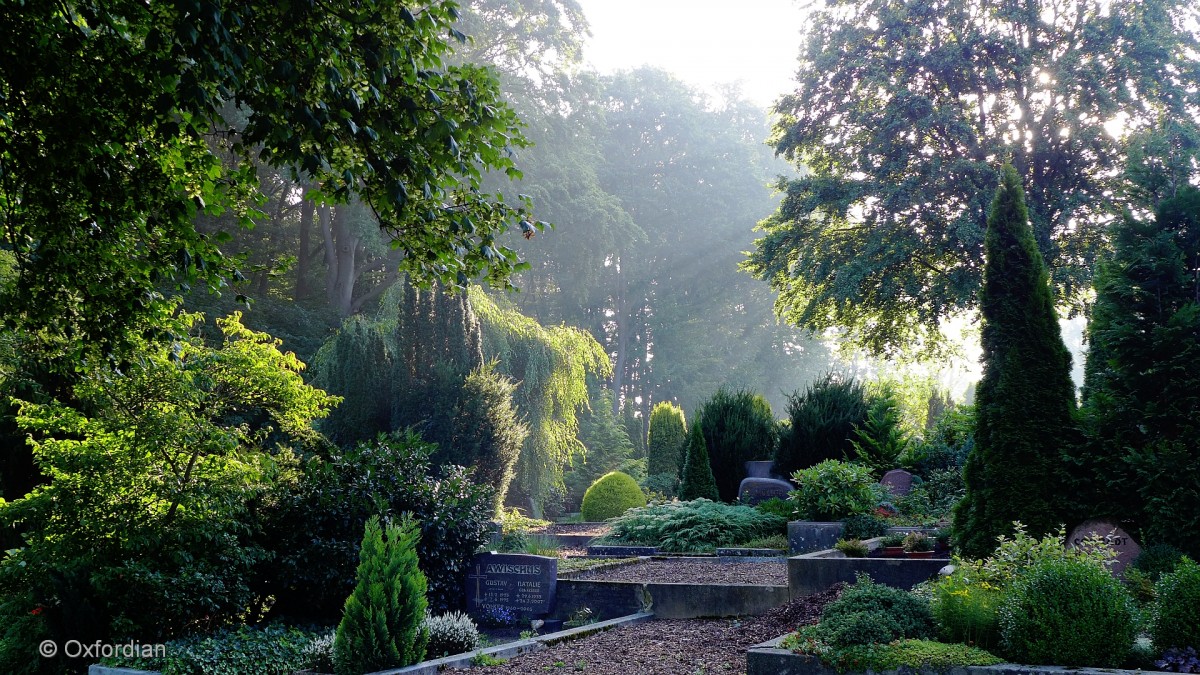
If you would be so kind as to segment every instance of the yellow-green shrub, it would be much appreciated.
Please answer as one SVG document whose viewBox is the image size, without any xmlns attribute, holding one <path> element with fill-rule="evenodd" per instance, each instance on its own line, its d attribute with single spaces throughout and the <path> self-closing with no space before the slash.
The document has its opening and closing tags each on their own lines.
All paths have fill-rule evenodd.
<svg viewBox="0 0 1200 675">
<path fill-rule="evenodd" d="M 627 474 L 617 471 L 613 471 L 597 479 L 586 491 L 582 503 L 581 511 L 586 521 L 601 521 L 621 515 L 630 508 L 641 507 L 647 504 L 645 496 L 635 480 Z"/>
</svg>

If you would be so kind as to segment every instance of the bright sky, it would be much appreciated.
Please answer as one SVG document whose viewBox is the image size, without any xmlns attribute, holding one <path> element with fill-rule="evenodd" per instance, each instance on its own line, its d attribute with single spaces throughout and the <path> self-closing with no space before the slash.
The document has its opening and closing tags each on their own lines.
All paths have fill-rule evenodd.
<svg viewBox="0 0 1200 675">
<path fill-rule="evenodd" d="M 647 65 L 657 66 L 674 74 L 684 81 L 713 95 L 720 84 L 740 81 L 746 98 L 765 107 L 790 89 L 800 45 L 799 34 L 805 17 L 796 0 L 606 0 L 578 0 L 589 20 L 592 36 L 584 52 L 585 59 L 601 73 Z"/>
</svg>

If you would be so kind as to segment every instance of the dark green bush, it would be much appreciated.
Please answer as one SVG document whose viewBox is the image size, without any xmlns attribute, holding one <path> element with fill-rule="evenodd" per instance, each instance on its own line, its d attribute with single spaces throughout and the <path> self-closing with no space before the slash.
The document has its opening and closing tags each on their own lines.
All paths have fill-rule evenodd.
<svg viewBox="0 0 1200 675">
<path fill-rule="evenodd" d="M 410 431 L 363 444 L 325 459 L 313 458 L 303 464 L 301 476 L 282 485 L 264 513 L 266 541 L 278 552 L 263 581 L 263 593 L 276 596 L 275 614 L 318 623 L 334 623 L 341 614 L 341 606 L 353 587 L 354 568 L 360 541 L 352 532 L 361 531 L 369 516 L 377 514 L 395 516 L 408 511 L 420 525 L 422 533 L 417 553 L 429 584 L 428 600 L 434 612 L 463 606 L 463 583 L 472 556 L 490 537 L 492 526 L 492 489 L 473 483 L 463 467 L 447 466 L 434 475 L 428 459 L 434 448 Z"/>
<path fill-rule="evenodd" d="M 273 624 L 261 627 L 244 626 L 234 630 L 220 630 L 213 634 L 173 640 L 165 643 L 165 656 L 157 658 L 112 658 L 101 661 L 105 665 L 156 671 L 166 675 L 223 675 L 234 673 L 241 675 L 288 675 L 293 672 L 322 665 L 314 657 L 313 646 L 329 638 L 327 633 L 309 631 Z"/>
<path fill-rule="evenodd" d="M 868 576 L 860 575 L 854 584 L 847 588 L 838 599 L 828 604 L 822 614 L 822 624 L 829 620 L 860 613 L 879 613 L 891 619 L 897 626 L 897 638 L 931 638 L 935 636 L 935 627 L 929 602 L 907 591 L 875 583 Z"/>
<path fill-rule="evenodd" d="M 417 526 L 406 515 L 399 524 L 390 524 L 381 529 L 378 517 L 371 517 L 365 525 L 354 590 L 346 600 L 342 619 L 335 634 L 332 656 L 336 675 L 354 675 L 410 665 L 424 660 L 429 634 L 424 622 L 426 615 L 426 580 L 417 563 L 416 545 L 419 534 Z"/>
<path fill-rule="evenodd" d="M 869 468 L 862 465 L 834 460 L 825 460 L 817 465 L 794 472 L 791 478 L 798 488 L 790 494 L 802 518 L 815 521 L 837 521 L 850 516 L 868 514 L 879 505 L 883 496 L 883 488 L 873 477 Z"/>
<path fill-rule="evenodd" d="M 646 506 L 646 499 L 641 489 L 633 478 L 619 471 L 613 471 L 599 478 L 587 489 L 582 501 L 582 513 L 585 521 L 593 522 L 604 521 L 621 515 L 631 508 Z"/>
<path fill-rule="evenodd" d="M 835 615 L 821 621 L 822 634 L 829 645 L 836 648 L 842 648 L 855 645 L 878 644 L 886 644 L 903 637 L 903 629 L 893 616 L 880 611 L 862 611 Z"/>
<path fill-rule="evenodd" d="M 1104 566 L 1090 560 L 1074 558 L 1061 559 L 1047 558 L 1036 563 L 1019 575 L 1010 587 L 998 611 L 1002 654 L 1017 663 L 1056 665 L 1075 667 L 1120 667 L 1129 655 L 1137 633 L 1137 618 L 1135 606 L 1127 590 Z"/>
<path fill-rule="evenodd" d="M 1139 571 L 1152 582 L 1158 582 L 1163 575 L 1173 572 L 1179 564 L 1184 554 L 1177 548 L 1168 544 L 1155 544 L 1145 548 L 1132 563 L 1132 567 Z"/>
<path fill-rule="evenodd" d="M 690 501 L 662 503 L 629 510 L 624 515 L 610 521 L 611 529 L 604 542 L 657 546 L 666 551 L 687 552 L 700 552 L 709 551 L 716 547 L 730 546 L 758 538 L 779 534 L 787 526 L 784 519 L 747 506 L 729 505 L 704 499 Z"/>
<path fill-rule="evenodd" d="M 681 477 L 681 482 L 679 490 L 679 498 L 685 501 L 700 499 L 719 500 L 719 495 L 716 483 L 710 463 L 705 439 L 699 424 L 694 422 L 689 437 L 685 463 Z"/>
<path fill-rule="evenodd" d="M 881 390 L 869 398 L 867 417 L 863 422 L 855 427 L 851 439 L 855 454 L 855 461 L 869 466 L 877 477 L 882 477 L 884 473 L 898 467 L 901 457 L 907 455 L 912 439 L 902 425 L 900 404 L 891 386 L 885 384 Z"/>
<path fill-rule="evenodd" d="M 1151 634 L 1156 649 L 1200 647 L 1200 565 L 1188 558 L 1183 558 L 1172 572 L 1163 575 L 1155 586 L 1157 599 L 1151 622 Z"/>
<path fill-rule="evenodd" d="M 721 387 L 696 412 L 696 421 L 701 428 L 720 499 L 727 502 L 737 501 L 739 484 L 746 476 L 744 465 L 748 461 L 769 459 L 774 455 L 777 438 L 777 424 L 769 404 L 764 397 L 745 390 L 731 390 Z"/>
<path fill-rule="evenodd" d="M 796 520 L 798 516 L 795 503 L 789 500 L 785 500 L 777 498 L 772 498 L 759 503 L 753 507 L 762 512 L 780 517 L 787 521 Z"/>
<path fill-rule="evenodd" d="M 866 422 L 868 409 L 865 387 L 852 379 L 844 379 L 839 375 L 830 373 L 810 385 L 803 393 L 797 392 L 790 395 L 788 409 L 790 423 L 781 434 L 775 457 L 775 471 L 789 476 L 793 471 L 809 467 L 828 459 L 842 460 L 855 456 L 851 440 L 855 427 Z"/>
<path fill-rule="evenodd" d="M 688 431 L 685 421 L 683 410 L 671 402 L 661 401 L 654 406 L 649 419 L 647 445 L 648 466 L 647 471 L 648 475 L 668 474 L 677 480 L 682 470 L 686 451 Z"/>
<path fill-rule="evenodd" d="M 650 474 L 639 483 L 648 500 L 649 499 L 662 498 L 670 498 L 676 496 L 679 486 L 679 480 L 677 474 L 673 473 Z"/>
<path fill-rule="evenodd" d="M 843 538 L 851 539 L 855 538 L 864 540 L 883 536 L 889 526 L 885 520 L 877 516 L 869 514 L 859 514 L 843 518 L 844 529 L 842 534 Z"/>
</svg>

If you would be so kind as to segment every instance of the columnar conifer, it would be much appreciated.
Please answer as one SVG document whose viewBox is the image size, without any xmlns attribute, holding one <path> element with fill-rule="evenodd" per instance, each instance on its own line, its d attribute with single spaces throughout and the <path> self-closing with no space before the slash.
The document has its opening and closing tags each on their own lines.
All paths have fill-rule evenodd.
<svg viewBox="0 0 1200 675">
<path fill-rule="evenodd" d="M 670 402 L 662 401 L 655 405 L 649 418 L 648 445 L 648 475 L 668 474 L 676 478 L 680 475 L 686 455 L 688 436 L 683 409 Z"/>
<path fill-rule="evenodd" d="M 701 498 L 705 498 L 715 501 L 719 500 L 717 485 L 710 464 L 703 433 L 698 420 L 692 424 L 679 494 L 679 498 L 685 501 Z"/>
<path fill-rule="evenodd" d="M 1074 386 L 1070 378 L 1071 360 L 1061 336 L 1048 276 L 1031 228 L 1019 178 L 1012 166 L 1006 166 L 990 209 L 985 244 L 984 284 L 981 293 L 983 373 L 976 395 L 976 443 L 964 469 L 968 494 L 955 510 L 954 531 L 966 555 L 980 557 L 993 551 L 997 536 L 1011 532 L 1013 521 L 1021 520 L 1036 537 L 1055 530 L 1063 520 L 1061 451 L 1073 438 Z"/>
</svg>

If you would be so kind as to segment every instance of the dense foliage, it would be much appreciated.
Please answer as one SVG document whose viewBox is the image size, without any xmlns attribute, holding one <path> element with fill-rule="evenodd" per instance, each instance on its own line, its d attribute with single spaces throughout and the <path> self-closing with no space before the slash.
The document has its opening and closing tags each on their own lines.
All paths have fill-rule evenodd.
<svg viewBox="0 0 1200 675">
<path fill-rule="evenodd" d="M 6 168 L 0 187 L 0 230 L 19 271 L 16 283 L 2 289 L 5 325 L 37 333 L 68 372 L 88 350 L 112 351 L 152 321 L 161 304 L 160 283 L 179 289 L 194 281 L 219 282 L 234 275 L 215 245 L 225 237 L 200 235 L 196 217 L 226 215 L 236 224 L 254 221 L 262 188 L 258 168 L 263 165 L 313 184 L 308 198 L 326 203 L 362 200 L 396 238 L 398 265 L 420 277 L 460 285 L 482 275 L 500 283 L 518 267 L 515 254 L 495 239 L 513 225 L 531 234 L 542 226 L 530 222 L 524 200 L 511 205 L 481 188 L 487 170 L 518 176 L 511 150 L 524 144 L 514 112 L 501 101 L 496 79 L 480 66 L 446 66 L 453 42 L 465 38 L 454 26 L 458 5 L 448 0 L 428 4 L 416 13 L 404 5 L 372 1 L 364 3 L 339 2 L 296 8 L 267 1 L 217 5 L 202 11 L 189 5 L 148 5 L 136 2 L 39 4 L 4 12 L 0 27 L 0 163 Z"/>
<path fill-rule="evenodd" d="M 60 403 L 22 404 L 17 421 L 32 437 L 33 457 L 51 479 L 23 498 L 0 503 L 0 519 L 7 530 L 21 533 L 24 540 L 0 561 L 5 639 L 0 640 L 0 670 L 22 673 L 34 663 L 47 668 L 63 664 L 36 658 L 36 639 L 112 640 L 132 634 L 146 641 L 172 637 L 191 630 L 216 628 L 261 608 L 266 596 L 254 584 L 260 567 L 272 557 L 271 545 L 257 540 L 253 506 L 265 499 L 290 454 L 279 445 L 306 447 L 311 441 L 310 421 L 327 413 L 335 399 L 304 384 L 299 373 L 303 366 L 293 355 L 279 353 L 277 341 L 244 328 L 236 315 L 218 322 L 226 338 L 218 349 L 194 340 L 169 346 L 141 345 L 141 362 L 122 373 L 100 363 L 82 374 L 72 393 L 78 409 Z M 183 315 L 174 329 L 182 334 L 197 318 Z"/>
<path fill-rule="evenodd" d="M 774 453 L 777 433 L 777 426 L 769 404 L 763 397 L 743 389 L 733 390 L 721 387 L 696 410 L 695 418 L 704 436 L 706 448 L 720 499 L 729 502 L 737 501 L 740 482 L 746 477 L 745 461 L 770 459 Z"/>
<path fill-rule="evenodd" d="M 480 642 L 480 635 L 477 627 L 468 614 L 456 611 L 438 616 L 427 616 L 424 623 L 429 635 L 429 640 L 426 648 L 427 656 L 432 658 L 463 653 L 476 649 Z"/>
<path fill-rule="evenodd" d="M 430 630 L 425 626 L 426 604 L 426 580 L 418 565 L 416 547 L 420 530 L 406 514 L 399 522 L 381 526 L 378 516 L 373 516 L 366 521 L 355 578 L 355 588 L 345 602 L 344 612 L 335 634 L 332 656 L 336 675 L 354 675 L 410 665 L 424 660 Z"/>
<path fill-rule="evenodd" d="M 797 512 L 802 519 L 817 521 L 836 521 L 848 517 L 871 513 L 879 504 L 883 497 L 883 489 L 866 466 L 835 460 L 826 460 L 814 466 L 794 472 L 791 478 L 798 488 L 790 493 L 790 500 L 795 503 Z"/>
<path fill-rule="evenodd" d="M 789 476 L 794 470 L 807 468 L 827 459 L 843 460 L 854 457 L 852 440 L 855 429 L 867 421 L 868 407 L 865 387 L 855 380 L 828 373 L 808 386 L 803 392 L 795 392 L 790 396 L 788 405 L 789 425 L 782 431 L 775 457 L 775 472 Z"/>
<path fill-rule="evenodd" d="M 1164 575 L 1155 586 L 1158 600 L 1155 606 L 1150 628 L 1152 638 L 1156 649 L 1196 647 L 1200 642 L 1200 565 L 1190 559 L 1184 559 L 1173 572 Z"/>
<path fill-rule="evenodd" d="M 607 542 L 656 546 L 665 551 L 682 552 L 706 552 L 718 547 L 729 546 L 780 533 L 786 526 L 786 519 L 746 506 L 729 505 L 705 499 L 654 504 L 627 511 L 624 515 L 612 520 L 610 533 L 604 537 Z"/>
<path fill-rule="evenodd" d="M 579 510 L 584 494 L 597 479 L 611 471 L 619 471 L 639 480 L 645 477 L 645 459 L 633 459 L 634 447 L 623 423 L 614 413 L 612 404 L 613 392 L 609 389 L 602 389 L 592 402 L 589 409 L 580 416 L 578 438 L 586 449 L 586 457 L 573 459 L 574 464 L 562 475 L 566 490 L 565 507 L 567 511 L 574 512 Z"/>
<path fill-rule="evenodd" d="M 110 665 L 158 672 L 164 675 L 277 675 L 306 669 L 320 670 L 322 665 L 316 652 L 333 637 L 328 634 L 271 624 L 258 628 L 243 626 L 235 630 L 223 629 L 208 635 L 186 637 L 164 643 L 166 657 L 103 660 Z"/>
<path fill-rule="evenodd" d="M 1200 63 L 1194 56 L 1200 44 L 1194 26 L 1200 10 L 1189 0 L 1157 0 L 1120 4 L 1097 0 L 998 3 L 979 0 L 833 0 L 810 8 L 795 87 L 778 102 L 777 150 L 808 169 L 803 176 L 783 184 L 787 194 L 747 266 L 781 292 L 776 308 L 791 322 L 818 331 L 838 326 L 878 353 L 937 344 L 939 322 L 960 310 L 979 306 L 988 197 L 997 187 L 996 162 L 1009 161 L 1029 190 L 1030 222 L 1038 249 L 1047 262 L 1056 297 L 1066 304 L 1083 301 L 1090 288 L 1092 266 L 1122 190 L 1123 142 L 1105 127 L 1119 118 L 1127 134 L 1144 131 L 1167 119 L 1179 132 L 1161 143 L 1174 151 L 1196 132 Z"/>
<path fill-rule="evenodd" d="M 628 475 L 615 470 L 596 480 L 587 490 L 582 501 L 581 509 L 584 520 L 590 522 L 604 521 L 621 515 L 632 508 L 642 507 L 646 505 L 646 498 L 636 481 Z"/>
<path fill-rule="evenodd" d="M 1105 567 L 1085 558 L 1043 559 L 1024 570 L 1008 590 L 998 610 L 1002 654 L 1018 663 L 1110 668 L 1120 667 L 1128 656 L 1138 632 L 1135 604 L 1125 587 Z"/>
<path fill-rule="evenodd" d="M 1022 521 L 1036 536 L 1048 533 L 1061 523 L 1064 498 L 1061 487 L 1065 471 L 1059 454 L 1066 445 L 1076 441 L 1074 425 L 1075 388 L 1070 376 L 1071 358 L 1062 340 L 1047 272 L 1032 232 L 1018 173 L 1006 165 L 988 217 L 986 266 L 981 294 L 983 375 L 976 393 L 975 446 L 965 465 L 966 495 L 955 509 L 955 538 L 964 553 L 978 558 L 992 552 L 997 536 L 1007 531 L 1012 521 Z"/>
<path fill-rule="evenodd" d="M 1186 186 L 1160 204 L 1151 220 L 1128 215 L 1113 227 L 1114 252 L 1097 270 L 1096 304 L 1089 330 L 1090 351 L 1086 369 L 1084 418 L 1090 441 L 1071 453 L 1074 498 L 1083 516 L 1116 516 L 1134 520 L 1151 540 L 1172 544 L 1193 556 L 1200 555 L 1200 543 L 1190 534 L 1200 528 L 1200 495 L 1193 488 L 1200 479 L 1200 464 L 1190 440 L 1197 435 L 1200 416 L 1200 380 L 1200 302 L 1195 271 L 1200 262 L 1200 190 Z"/>
<path fill-rule="evenodd" d="M 473 483 L 464 468 L 451 466 L 434 470 L 429 461 L 435 449 L 410 431 L 334 452 L 328 458 L 312 457 L 302 464 L 300 476 L 278 485 L 263 516 L 266 521 L 265 536 L 279 552 L 264 579 L 265 590 L 277 598 L 273 612 L 294 618 L 328 623 L 337 618 L 343 602 L 353 587 L 353 565 L 360 542 L 356 534 L 373 514 L 393 518 L 409 512 L 422 529 L 417 553 L 428 584 L 428 606 L 437 612 L 463 605 L 463 583 L 472 555 L 490 538 L 494 514 L 492 489 Z"/>
</svg>

